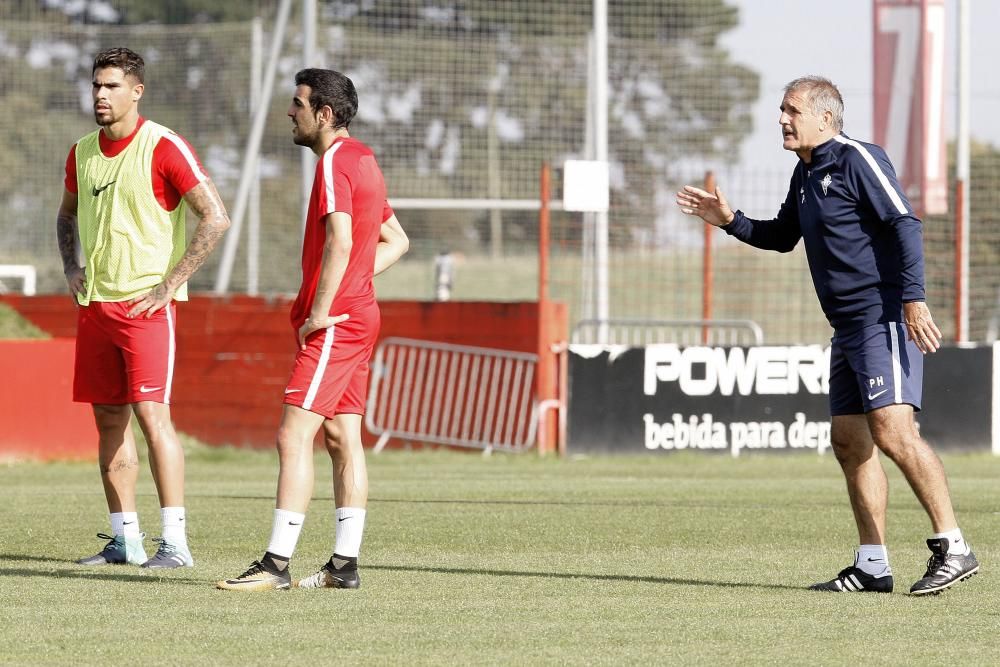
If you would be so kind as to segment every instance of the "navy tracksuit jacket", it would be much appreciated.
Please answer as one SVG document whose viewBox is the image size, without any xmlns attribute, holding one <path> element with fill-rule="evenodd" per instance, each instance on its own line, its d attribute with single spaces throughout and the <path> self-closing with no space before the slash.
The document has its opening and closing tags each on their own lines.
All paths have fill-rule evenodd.
<svg viewBox="0 0 1000 667">
<path fill-rule="evenodd" d="M 875 323 L 902 322 L 902 303 L 925 300 L 921 221 L 914 214 L 884 150 L 877 145 L 855 141 L 841 133 L 813 150 L 811 164 L 799 160 L 792 177 L 788 193 L 775 220 L 752 220 L 737 210 L 732 222 L 722 228 L 729 234 L 757 248 L 788 252 L 803 238 L 814 286 L 824 312 L 836 333 L 846 333 Z"/>
</svg>

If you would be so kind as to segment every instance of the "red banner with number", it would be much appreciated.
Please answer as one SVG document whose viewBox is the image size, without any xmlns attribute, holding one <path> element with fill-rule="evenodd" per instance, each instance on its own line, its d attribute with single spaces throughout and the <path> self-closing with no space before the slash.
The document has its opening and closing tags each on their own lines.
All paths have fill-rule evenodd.
<svg viewBox="0 0 1000 667">
<path fill-rule="evenodd" d="M 947 163 L 944 122 L 945 3 L 941 0 L 874 0 L 874 141 L 885 149 L 896 168 L 901 185 L 919 215 L 947 213 Z"/>
</svg>

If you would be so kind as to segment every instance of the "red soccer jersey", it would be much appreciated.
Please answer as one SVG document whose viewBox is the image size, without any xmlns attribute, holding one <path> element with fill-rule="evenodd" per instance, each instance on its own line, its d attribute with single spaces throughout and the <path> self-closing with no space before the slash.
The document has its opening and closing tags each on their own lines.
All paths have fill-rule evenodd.
<svg viewBox="0 0 1000 667">
<path fill-rule="evenodd" d="M 156 199 L 165 210 L 172 211 L 178 206 L 182 197 L 207 176 L 192 147 L 179 135 L 173 134 L 159 140 L 153 152 L 151 185 Z M 145 119 L 140 117 L 135 129 L 129 136 L 119 140 L 108 139 L 102 131 L 99 136 L 101 152 L 107 157 L 114 157 L 123 151 L 132 141 Z M 69 153 L 65 167 L 66 176 L 64 182 L 66 189 L 74 194 L 78 193 L 75 152 L 75 143 Z"/>
<path fill-rule="evenodd" d="M 334 212 L 348 213 L 352 219 L 352 248 L 347 268 L 333 301 L 329 315 L 346 314 L 356 316 L 375 301 L 373 281 L 375 249 L 379 239 L 381 223 L 393 215 L 386 198 L 386 188 L 381 171 L 370 148 L 354 138 L 339 138 L 323 154 L 317 165 L 308 210 L 302 256 L 302 285 L 291 310 L 292 329 L 298 330 L 309 316 L 318 284 L 326 235 L 325 217 Z"/>
</svg>

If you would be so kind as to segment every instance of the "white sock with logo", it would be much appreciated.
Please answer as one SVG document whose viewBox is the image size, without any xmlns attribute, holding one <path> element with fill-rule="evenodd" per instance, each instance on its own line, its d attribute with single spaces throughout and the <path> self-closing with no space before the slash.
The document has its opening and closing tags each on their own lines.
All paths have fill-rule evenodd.
<svg viewBox="0 0 1000 667">
<path fill-rule="evenodd" d="M 959 555 L 967 555 L 970 551 L 970 547 L 965 541 L 959 528 L 954 529 L 943 533 L 935 533 L 933 536 L 934 539 L 944 538 L 948 540 L 948 554 Z"/>
<path fill-rule="evenodd" d="M 282 509 L 275 509 L 272 531 L 267 551 L 280 557 L 290 559 L 294 552 L 301 532 L 305 516 L 304 514 Z"/>
<path fill-rule="evenodd" d="M 121 535 L 126 537 L 137 538 L 141 536 L 138 520 L 137 512 L 113 512 L 109 514 L 113 537 Z"/>
<path fill-rule="evenodd" d="M 335 516 L 336 520 L 334 554 L 345 557 L 355 558 L 359 557 L 366 515 L 365 508 L 345 507 L 335 509 Z"/>
<path fill-rule="evenodd" d="M 161 538 L 171 544 L 176 546 L 187 547 L 186 532 L 185 507 L 161 507 L 162 533 Z"/>
<path fill-rule="evenodd" d="M 856 567 L 867 574 L 880 578 L 886 576 L 891 576 L 892 572 L 889 562 L 886 546 L 884 545 L 863 544 L 858 547 L 855 566 Z"/>
</svg>

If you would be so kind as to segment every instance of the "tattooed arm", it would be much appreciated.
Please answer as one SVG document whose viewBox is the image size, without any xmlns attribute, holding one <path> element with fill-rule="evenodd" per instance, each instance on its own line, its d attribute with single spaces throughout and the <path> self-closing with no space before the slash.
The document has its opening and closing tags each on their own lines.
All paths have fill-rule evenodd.
<svg viewBox="0 0 1000 667">
<path fill-rule="evenodd" d="M 76 295 L 84 293 L 85 270 L 79 266 L 77 259 L 77 244 L 78 222 L 77 215 L 78 195 L 65 189 L 57 216 L 56 229 L 58 247 L 64 267 L 64 274 L 71 293 L 76 301 Z"/>
<path fill-rule="evenodd" d="M 128 313 L 128 317 L 150 316 L 170 303 L 176 290 L 190 278 L 202 265 L 230 225 L 230 221 L 224 205 L 211 179 L 207 178 L 184 195 L 184 200 L 199 218 L 199 222 L 185 253 L 165 278 L 162 283 L 146 294 L 131 300 L 132 307 Z"/>
</svg>

